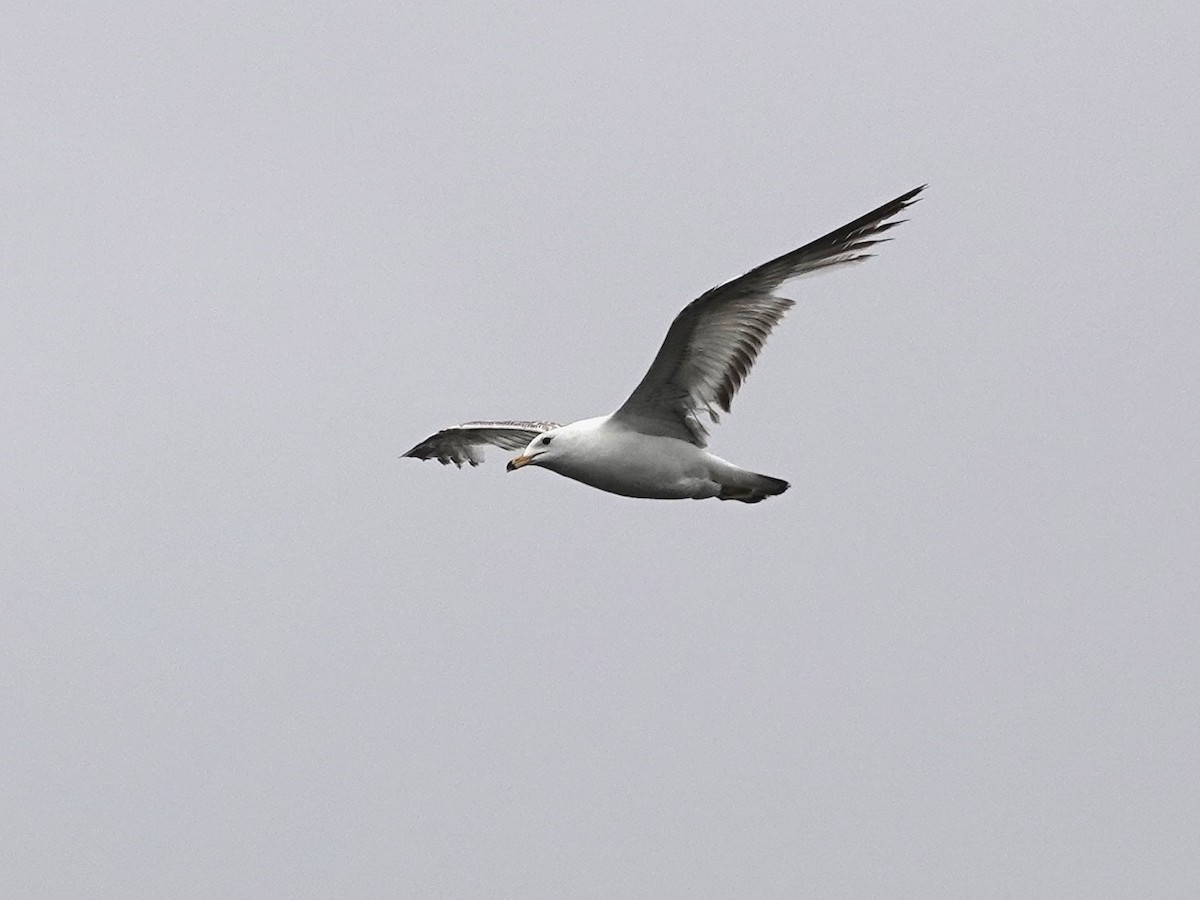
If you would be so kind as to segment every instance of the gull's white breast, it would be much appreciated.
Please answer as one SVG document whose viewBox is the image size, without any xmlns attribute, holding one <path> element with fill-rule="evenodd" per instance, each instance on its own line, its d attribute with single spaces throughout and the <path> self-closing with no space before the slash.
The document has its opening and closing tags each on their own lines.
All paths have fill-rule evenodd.
<svg viewBox="0 0 1200 900">
<path fill-rule="evenodd" d="M 720 491 L 720 484 L 713 479 L 713 465 L 722 462 L 694 444 L 676 438 L 646 435 L 611 421 L 609 416 L 574 423 L 570 453 L 555 459 L 547 459 L 544 465 L 557 473 L 605 491 L 626 496 L 656 499 L 698 499 L 716 496 Z"/>
</svg>

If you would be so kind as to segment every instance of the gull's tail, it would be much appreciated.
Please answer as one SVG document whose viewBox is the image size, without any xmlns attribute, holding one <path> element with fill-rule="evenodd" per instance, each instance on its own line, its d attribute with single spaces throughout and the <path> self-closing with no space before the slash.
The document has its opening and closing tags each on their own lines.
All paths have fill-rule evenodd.
<svg viewBox="0 0 1200 900">
<path fill-rule="evenodd" d="M 783 480 L 739 469 L 734 477 L 722 479 L 718 500 L 735 500 L 747 503 L 756 503 L 770 496 L 781 494 L 789 488 L 789 483 Z"/>
</svg>

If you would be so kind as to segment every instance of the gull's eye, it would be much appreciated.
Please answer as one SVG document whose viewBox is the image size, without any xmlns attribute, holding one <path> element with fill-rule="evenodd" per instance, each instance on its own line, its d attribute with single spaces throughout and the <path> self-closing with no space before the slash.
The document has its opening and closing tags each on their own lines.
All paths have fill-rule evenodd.
<svg viewBox="0 0 1200 900">
<path fill-rule="evenodd" d="M 552 437 L 550 436 L 545 436 L 541 438 L 541 445 L 547 445 L 551 443 Z"/>
</svg>

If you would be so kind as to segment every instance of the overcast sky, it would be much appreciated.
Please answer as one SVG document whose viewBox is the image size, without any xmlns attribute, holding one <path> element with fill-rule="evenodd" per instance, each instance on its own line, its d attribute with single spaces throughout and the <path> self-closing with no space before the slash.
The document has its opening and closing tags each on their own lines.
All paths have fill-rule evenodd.
<svg viewBox="0 0 1200 900">
<path fill-rule="evenodd" d="M 0 879 L 11 897 L 881 898 L 1200 897 L 1200 381 L 1195 11 L 1187 4 L 649 4 L 16 3 L 0 37 L 2 252 L 0 256 Z M 641 377 L 676 311 L 697 294 L 927 181 L 931 187 L 875 261 L 791 284 L 798 305 L 778 328 L 710 447 L 723 458 L 792 482 L 789 493 L 760 504 L 620 499 L 537 469 L 505 474 L 503 451 L 467 472 L 397 457 L 435 429 L 477 417 L 577 419 L 614 410 Z"/>
</svg>

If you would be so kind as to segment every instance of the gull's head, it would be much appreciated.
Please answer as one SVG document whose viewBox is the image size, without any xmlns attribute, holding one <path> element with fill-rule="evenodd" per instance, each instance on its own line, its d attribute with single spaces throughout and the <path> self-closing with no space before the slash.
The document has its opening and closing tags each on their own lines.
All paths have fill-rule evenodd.
<svg viewBox="0 0 1200 900">
<path fill-rule="evenodd" d="M 562 455 L 565 445 L 569 442 L 563 428 L 556 428 L 541 434 L 532 440 L 522 453 L 508 463 L 506 469 L 510 472 L 528 465 L 539 465 L 543 466 Z"/>
<path fill-rule="evenodd" d="M 602 431 L 609 417 L 604 416 L 575 422 L 557 427 L 540 434 L 531 441 L 521 454 L 509 462 L 506 469 L 510 472 L 528 465 L 542 466 L 563 474 L 569 474 L 594 455 L 597 434 Z"/>
</svg>

